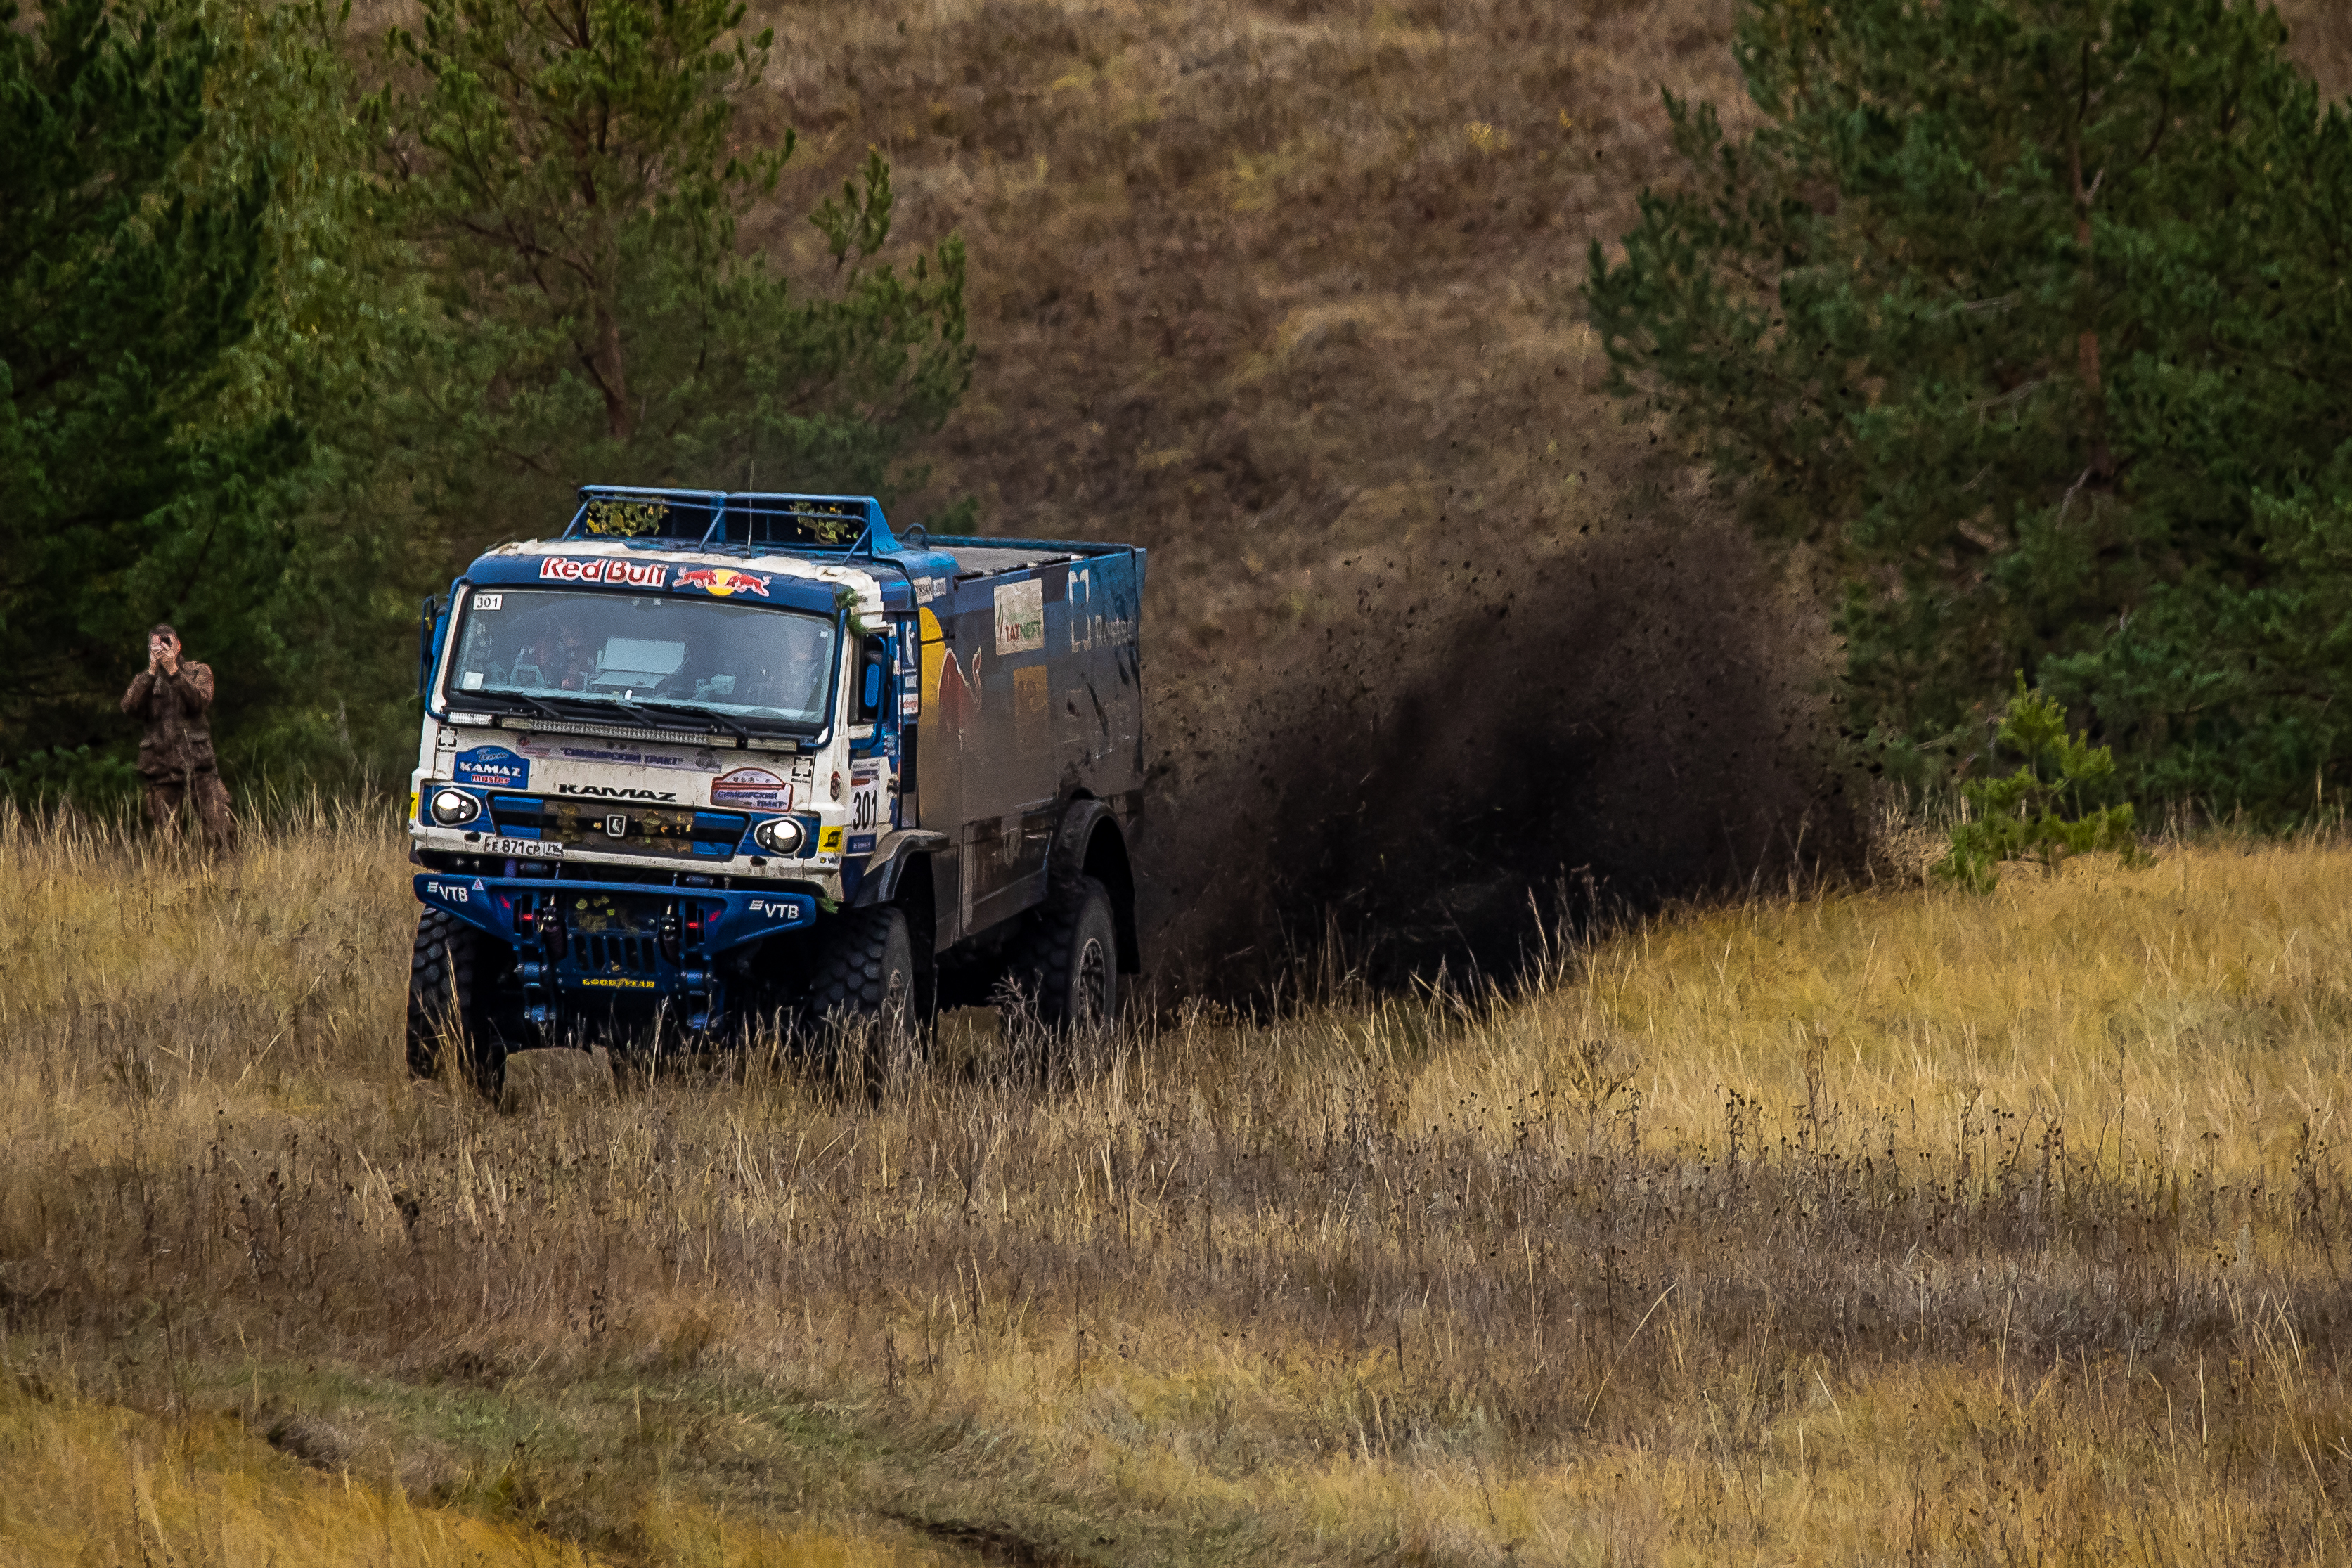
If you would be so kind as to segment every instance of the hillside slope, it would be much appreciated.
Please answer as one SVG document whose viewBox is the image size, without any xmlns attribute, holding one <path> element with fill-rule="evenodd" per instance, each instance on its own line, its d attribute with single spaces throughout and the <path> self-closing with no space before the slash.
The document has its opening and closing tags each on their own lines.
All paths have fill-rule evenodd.
<svg viewBox="0 0 2352 1568">
<path fill-rule="evenodd" d="M 1729 2 L 1568 13 L 1516 0 L 1461 5 L 1282 7 L 982 4 L 888 13 L 843 5 L 780 9 L 769 124 L 799 126 L 805 152 L 758 242 L 818 260 L 799 214 L 870 142 L 893 158 L 909 238 L 961 229 L 971 243 L 980 368 L 969 402 L 933 445 L 927 505 L 972 494 L 992 532 L 1131 537 L 1155 550 L 1147 627 L 1162 768 L 1150 870 L 1164 965 L 1190 983 L 1316 925 L 1328 905 L 1409 960 L 1471 940 L 1507 957 L 1535 883 L 1585 864 L 1633 892 L 1745 876 L 1830 789 L 1817 749 L 1819 639 L 1645 427 L 1628 426 L 1598 390 L 1604 364 L 1573 306 L 1587 242 L 1624 226 L 1638 186 L 1666 172 L 1657 87 L 1730 98 Z"/>
<path fill-rule="evenodd" d="M 1588 244 L 1622 232 L 1643 185 L 1674 177 L 1660 89 L 1746 109 L 1727 43 L 1735 0 L 1200 5 L 951 0 L 919 7 L 753 6 L 780 34 L 762 129 L 800 128 L 803 151 L 756 240 L 819 276 L 817 236 L 797 218 L 872 143 L 893 158 L 908 239 L 961 230 L 971 243 L 978 371 L 971 399 L 926 454 L 935 472 L 915 511 L 972 495 L 991 532 L 1133 538 L 1155 550 L 1148 627 L 1162 767 L 1151 880 L 1166 967 L 1192 980 L 1337 910 L 1406 961 L 1450 947 L 1507 958 L 1531 888 L 1581 867 L 1629 897 L 1747 880 L 1763 866 L 1852 847 L 1851 790 L 1824 747 L 1832 650 L 1818 611 L 1733 531 L 1680 457 L 1598 390 L 1604 366 L 1575 300 Z M 2352 78 L 2352 18 L 2325 0 L 2289 7 L 2300 55 L 2333 91 Z"/>
</svg>

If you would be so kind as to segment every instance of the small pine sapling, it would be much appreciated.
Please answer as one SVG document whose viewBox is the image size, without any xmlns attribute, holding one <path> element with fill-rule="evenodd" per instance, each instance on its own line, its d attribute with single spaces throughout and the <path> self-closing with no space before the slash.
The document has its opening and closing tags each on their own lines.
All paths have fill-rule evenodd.
<svg viewBox="0 0 2352 1568">
<path fill-rule="evenodd" d="M 2023 757 L 2024 765 L 2006 777 L 1966 780 L 1960 788 L 1973 817 L 1952 827 L 1950 851 L 1933 869 L 1937 875 L 1980 893 L 1993 889 L 2000 862 L 2032 858 L 2052 870 L 2068 854 L 2113 850 L 2132 862 L 2139 857 L 2133 805 L 2126 801 L 2084 810 L 2084 796 L 2111 783 L 2116 768 L 2110 747 L 2092 747 L 2084 737 L 2067 733 L 2063 709 L 2055 698 L 2026 687 L 2021 672 L 1996 733 L 1996 748 Z"/>
</svg>

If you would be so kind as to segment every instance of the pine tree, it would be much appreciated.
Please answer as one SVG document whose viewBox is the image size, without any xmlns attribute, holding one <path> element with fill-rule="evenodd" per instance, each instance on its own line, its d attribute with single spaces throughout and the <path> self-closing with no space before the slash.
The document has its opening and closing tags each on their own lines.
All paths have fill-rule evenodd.
<svg viewBox="0 0 2352 1568">
<path fill-rule="evenodd" d="M 0 699 L 0 766 L 9 785 L 123 780 L 116 699 L 141 661 L 143 627 L 158 618 L 184 619 L 205 584 L 233 570 L 256 529 L 268 532 L 260 495 L 305 459 L 301 430 L 278 411 L 242 420 L 218 418 L 233 351 L 251 332 L 250 303 L 264 269 L 265 173 L 205 191 L 184 179 L 189 152 L 206 131 L 205 78 L 217 49 L 191 8 L 160 4 L 126 21 L 98 0 L 60 0 L 23 27 L 14 0 L 0 0 L 0 653 L 11 674 Z"/>
<path fill-rule="evenodd" d="M 2352 450 L 2336 392 L 2352 363 L 2352 123 L 2292 67 L 2276 16 L 2253 5 L 2193 0 L 1746 0 L 1734 46 L 1763 126 L 1746 140 L 1727 137 L 1713 109 L 1668 100 L 1688 188 L 1646 194 L 1620 262 L 1593 248 L 1585 298 L 1611 353 L 1617 390 L 1665 414 L 1700 446 L 1766 538 L 1806 544 L 1840 588 L 1851 725 L 1886 759 L 1965 744 L 2017 667 L 2094 726 L 2131 791 L 2289 814 L 2352 753 L 2352 651 L 2327 643 L 2335 607 L 2352 607 Z"/>
<path fill-rule="evenodd" d="M 473 444 L 451 459 L 511 481 L 482 497 L 504 536 L 562 519 L 571 486 L 591 479 L 740 486 L 752 473 L 771 485 L 885 490 L 904 444 L 938 425 L 969 383 L 961 242 L 951 237 L 900 272 L 874 260 L 889 236 L 894 204 L 886 163 L 872 154 L 858 180 L 816 211 L 840 276 L 832 294 L 803 293 L 736 245 L 739 217 L 773 187 L 793 141 L 740 152 L 734 110 L 760 77 L 771 36 L 743 37 L 738 0 L 574 0 L 525 7 L 483 0 L 425 0 L 421 27 L 390 34 L 390 56 L 405 77 L 371 103 L 384 135 L 384 169 L 466 359 L 440 385 L 435 417 Z"/>
</svg>

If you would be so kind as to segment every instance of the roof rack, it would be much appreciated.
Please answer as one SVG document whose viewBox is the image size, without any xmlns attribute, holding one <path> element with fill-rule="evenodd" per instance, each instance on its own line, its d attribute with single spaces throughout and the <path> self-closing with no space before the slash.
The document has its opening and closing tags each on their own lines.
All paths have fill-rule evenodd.
<svg viewBox="0 0 2352 1568">
<path fill-rule="evenodd" d="M 562 538 L 685 540 L 705 548 L 730 545 L 835 552 L 848 556 L 882 554 L 900 548 L 877 498 L 859 497 L 582 486 L 578 508 Z"/>
</svg>

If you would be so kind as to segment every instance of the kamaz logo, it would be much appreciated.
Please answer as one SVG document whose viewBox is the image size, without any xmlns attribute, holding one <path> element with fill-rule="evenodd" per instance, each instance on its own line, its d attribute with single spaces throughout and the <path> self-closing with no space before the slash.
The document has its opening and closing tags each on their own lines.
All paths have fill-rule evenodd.
<svg viewBox="0 0 2352 1568">
<path fill-rule="evenodd" d="M 559 793 L 569 795 L 623 799 L 653 801 L 674 801 L 677 798 L 675 792 L 661 792 L 634 788 L 566 784 L 558 786 Z"/>
</svg>

